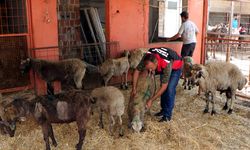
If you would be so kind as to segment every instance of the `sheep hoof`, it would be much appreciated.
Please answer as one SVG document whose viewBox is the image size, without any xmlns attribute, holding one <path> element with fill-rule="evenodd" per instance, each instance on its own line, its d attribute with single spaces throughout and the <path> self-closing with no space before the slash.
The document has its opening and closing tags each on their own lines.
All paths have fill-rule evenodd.
<svg viewBox="0 0 250 150">
<path fill-rule="evenodd" d="M 223 110 L 227 110 L 228 108 L 228 106 L 226 105 L 224 105 Z"/>
<path fill-rule="evenodd" d="M 216 111 L 214 110 L 213 109 L 211 113 L 212 117 L 214 115 L 216 115 Z"/>
<path fill-rule="evenodd" d="M 232 115 L 233 109 L 229 109 L 228 112 L 229 116 L 231 113 Z"/>
<path fill-rule="evenodd" d="M 121 137 L 125 136 L 124 135 L 123 129 L 121 132 L 120 130 L 119 136 Z"/>
<path fill-rule="evenodd" d="M 140 131 L 141 132 L 145 132 L 146 131 L 146 127 L 145 129 L 144 125 Z"/>
<path fill-rule="evenodd" d="M 204 114 L 209 112 L 207 108 L 206 109 L 205 108 L 203 112 Z"/>
<path fill-rule="evenodd" d="M 52 143 L 54 147 L 58 147 L 56 146 L 58 145 L 56 141 Z"/>
<path fill-rule="evenodd" d="M 78 144 L 74 147 L 78 150 L 82 150 L 82 146 L 79 144 Z"/>
<path fill-rule="evenodd" d="M 102 129 L 104 129 L 104 125 L 101 123 L 99 123 L 99 127 Z"/>
</svg>

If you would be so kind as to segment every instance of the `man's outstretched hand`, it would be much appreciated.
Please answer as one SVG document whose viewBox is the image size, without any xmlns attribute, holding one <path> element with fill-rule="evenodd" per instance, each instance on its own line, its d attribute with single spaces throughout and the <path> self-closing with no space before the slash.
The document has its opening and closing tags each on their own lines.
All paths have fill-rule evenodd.
<svg viewBox="0 0 250 150">
<path fill-rule="evenodd" d="M 148 109 L 150 109 L 152 105 L 152 101 L 153 102 L 150 98 L 147 102 L 146 107 Z"/>
</svg>

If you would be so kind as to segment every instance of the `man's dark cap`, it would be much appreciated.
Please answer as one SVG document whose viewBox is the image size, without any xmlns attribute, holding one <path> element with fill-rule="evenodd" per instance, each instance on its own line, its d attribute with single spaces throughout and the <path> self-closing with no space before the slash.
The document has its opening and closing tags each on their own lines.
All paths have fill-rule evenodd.
<svg viewBox="0 0 250 150">
<path fill-rule="evenodd" d="M 189 15 L 187 11 L 183 11 L 180 15 L 181 17 L 188 18 Z"/>
</svg>

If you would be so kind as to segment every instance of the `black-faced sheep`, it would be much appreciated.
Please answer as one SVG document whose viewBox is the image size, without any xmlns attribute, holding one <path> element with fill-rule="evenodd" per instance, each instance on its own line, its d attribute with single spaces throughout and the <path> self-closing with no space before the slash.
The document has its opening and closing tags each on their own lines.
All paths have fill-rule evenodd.
<svg viewBox="0 0 250 150">
<path fill-rule="evenodd" d="M 123 57 L 116 59 L 109 59 L 107 60 L 99 66 L 98 65 L 99 71 L 100 73 L 103 78 L 105 86 L 107 86 L 110 79 L 114 76 L 121 76 L 122 82 L 121 88 L 123 89 L 127 89 L 128 88 L 127 79 L 128 73 L 130 66 L 129 67 L 128 57 L 129 53 L 130 52 L 126 51 L 126 55 Z M 125 75 L 124 79 L 123 76 L 123 75 Z M 125 82 L 124 80 L 125 77 Z"/>
<path fill-rule="evenodd" d="M 41 96 L 36 98 L 29 102 L 22 99 L 17 99 L 12 102 L 9 106 L 13 106 L 19 111 L 21 107 L 24 110 L 23 115 L 31 114 L 35 119 L 39 125 L 41 125 L 43 133 L 45 144 L 46 142 L 46 150 L 50 150 L 49 138 L 51 138 L 53 146 L 58 146 L 54 136 L 52 127 L 51 123 L 68 123 L 76 121 L 78 127 L 79 141 L 77 145 L 76 144 L 76 149 L 78 150 L 82 149 L 82 147 L 86 133 L 87 124 L 90 118 L 91 105 L 92 99 L 83 91 L 71 90 L 73 91 L 68 91 L 64 93 L 56 94 L 54 101 L 50 101 L 47 96 Z"/>
<path fill-rule="evenodd" d="M 145 129 L 144 118 L 146 104 L 147 100 L 152 97 L 156 89 L 156 87 L 154 77 L 155 76 L 150 73 L 148 74 L 142 73 L 138 79 L 137 86 L 137 94 L 133 96 L 131 96 L 129 101 L 128 108 L 129 126 L 130 128 L 131 126 L 134 131 L 139 132 L 143 130 L 141 129 Z"/>
<path fill-rule="evenodd" d="M 241 72 L 238 67 L 230 63 L 229 63 L 217 61 L 215 62 L 211 62 L 206 64 L 205 66 L 197 64 L 193 65 L 192 74 L 191 81 L 192 79 L 192 84 L 198 84 L 202 92 L 205 92 L 206 98 L 207 98 L 204 113 L 208 113 L 209 109 L 209 102 L 213 103 L 212 104 L 212 110 L 211 114 L 214 115 L 216 112 L 214 106 L 215 104 L 214 99 L 216 92 L 216 91 L 225 92 L 226 92 L 227 100 L 224 107 L 223 108 L 225 111 L 228 107 L 228 104 L 229 98 L 231 99 L 229 107 L 228 114 L 231 114 L 233 110 L 233 105 L 235 98 L 236 90 L 242 90 L 245 85 L 246 85 L 247 81 L 247 80 Z"/>
<path fill-rule="evenodd" d="M 188 90 L 191 90 L 192 87 L 191 82 L 191 73 L 193 62 L 193 61 L 192 57 L 187 56 L 183 58 L 184 63 L 183 68 L 183 74 L 184 80 L 183 85 L 185 90 L 186 89 L 188 88 Z"/>
<path fill-rule="evenodd" d="M 22 73 L 25 73 L 32 69 L 44 80 L 48 83 L 47 84 L 48 94 L 53 95 L 54 95 L 52 84 L 53 81 L 66 81 L 73 80 L 76 86 L 76 88 L 81 89 L 82 87 L 82 80 L 84 77 L 86 70 L 87 65 L 79 59 L 66 59 L 61 61 L 55 62 L 31 58 L 27 58 L 26 60 L 22 60 L 21 63 L 20 68 Z"/>
<path fill-rule="evenodd" d="M 108 87 L 102 87 L 94 89 L 91 93 L 92 98 L 96 100 L 96 105 L 97 103 L 100 113 L 100 119 L 99 126 L 102 128 L 104 128 L 103 121 L 103 113 L 104 111 L 109 115 L 110 119 L 110 125 L 109 130 L 111 135 L 113 135 L 113 128 L 115 124 L 115 116 L 118 117 L 119 123 L 120 128 L 119 133 L 120 136 L 123 136 L 122 120 L 122 116 L 124 113 L 125 106 L 124 103 L 125 99 L 124 96 L 120 90 L 115 87 L 111 86 L 106 86 Z"/>
</svg>

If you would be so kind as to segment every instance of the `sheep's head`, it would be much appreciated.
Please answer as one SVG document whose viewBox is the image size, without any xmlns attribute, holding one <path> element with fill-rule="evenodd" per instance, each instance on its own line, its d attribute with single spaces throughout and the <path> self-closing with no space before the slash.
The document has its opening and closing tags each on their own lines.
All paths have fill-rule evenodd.
<svg viewBox="0 0 250 150">
<path fill-rule="evenodd" d="M 2 128 L 5 133 L 9 134 L 10 137 L 13 137 L 15 133 L 16 127 L 16 123 L 18 120 L 18 113 L 16 109 L 13 107 L 11 106 L 3 109 L 5 110 L 2 112 L 1 113 L 0 127 Z"/>
<path fill-rule="evenodd" d="M 239 81 L 238 86 L 238 90 L 242 90 L 244 88 L 248 81 L 246 77 L 241 77 L 243 78 Z"/>
<path fill-rule="evenodd" d="M 198 85 L 201 78 L 202 76 L 203 78 L 204 70 L 203 66 L 199 64 L 196 64 L 192 66 L 191 75 L 191 83 L 194 87 L 194 85 Z"/>
<path fill-rule="evenodd" d="M 139 116 L 137 114 L 133 119 L 131 123 L 132 129 L 136 132 L 140 132 L 143 126 L 143 125 L 142 121 L 141 121 Z"/>
<path fill-rule="evenodd" d="M 31 68 L 31 60 L 32 59 L 28 58 L 24 60 L 21 60 L 20 67 L 21 73 L 24 74 L 28 72 Z"/>
<path fill-rule="evenodd" d="M 16 129 L 16 121 L 15 120 L 11 120 L 5 121 L 1 120 L 0 122 L 0 126 L 3 130 L 5 133 L 9 134 L 10 137 L 14 137 Z"/>
</svg>

